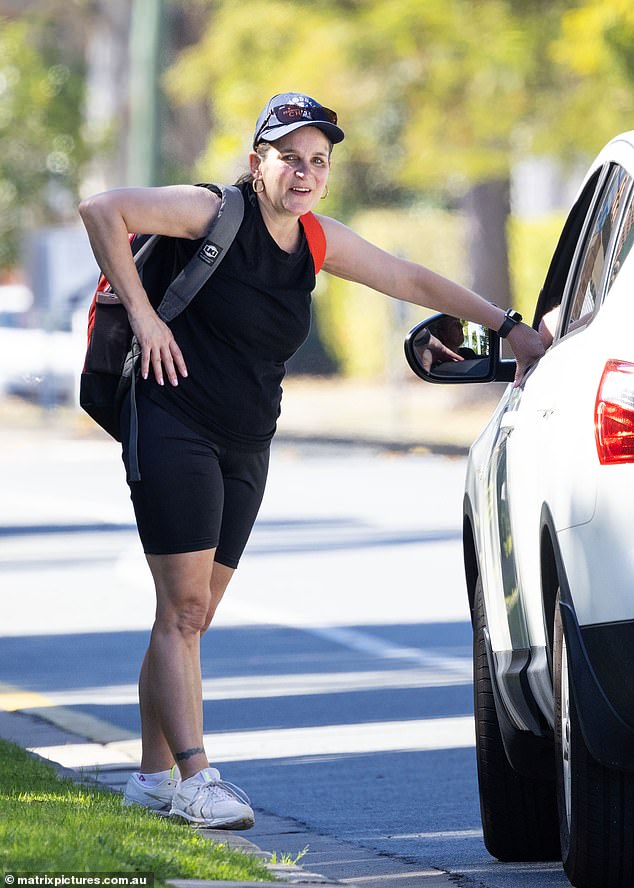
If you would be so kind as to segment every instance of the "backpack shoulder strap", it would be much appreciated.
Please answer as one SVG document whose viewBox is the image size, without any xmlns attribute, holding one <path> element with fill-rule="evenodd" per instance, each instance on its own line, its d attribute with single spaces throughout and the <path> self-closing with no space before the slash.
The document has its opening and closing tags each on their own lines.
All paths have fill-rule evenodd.
<svg viewBox="0 0 634 888">
<path fill-rule="evenodd" d="M 214 272 L 224 258 L 240 227 L 244 213 L 244 201 L 239 187 L 214 184 L 205 184 L 207 188 L 220 196 L 221 201 L 218 213 L 211 225 L 200 248 L 169 286 L 158 308 L 158 314 L 165 321 L 170 321 L 183 311 Z"/>
<path fill-rule="evenodd" d="M 299 217 L 303 227 L 310 251 L 313 257 L 315 271 L 316 275 L 322 267 L 326 254 L 326 237 L 322 225 L 313 213 L 310 212 Z"/>
</svg>

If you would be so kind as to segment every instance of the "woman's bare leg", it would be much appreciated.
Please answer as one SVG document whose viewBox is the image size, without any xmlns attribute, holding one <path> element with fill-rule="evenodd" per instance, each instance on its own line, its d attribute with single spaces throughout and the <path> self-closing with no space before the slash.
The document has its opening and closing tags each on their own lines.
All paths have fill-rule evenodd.
<svg viewBox="0 0 634 888">
<path fill-rule="evenodd" d="M 149 773 L 169 769 L 176 760 L 183 780 L 209 765 L 203 744 L 202 696 L 200 662 L 200 637 L 208 627 L 233 573 L 233 569 L 213 562 L 214 549 L 201 552 L 147 557 L 154 580 L 157 594 L 157 612 L 149 648 L 143 663 L 139 684 L 142 727 L 142 771 Z"/>
<path fill-rule="evenodd" d="M 218 606 L 235 571 L 235 569 L 222 564 L 218 562 L 214 562 L 210 585 L 210 607 L 208 611 L 204 631 L 207 629 L 212 620 Z"/>
<path fill-rule="evenodd" d="M 142 748 L 142 756 L 140 768 L 141 773 L 153 773 L 171 769 L 175 762 L 173 754 L 166 739 L 157 713 L 151 700 L 149 684 L 151 680 L 149 676 L 149 649 L 145 655 L 141 669 L 139 680 L 139 696 L 141 720 Z"/>
<path fill-rule="evenodd" d="M 144 727 L 143 741 L 156 742 L 157 721 L 184 779 L 208 766 L 202 738 L 202 697 L 200 667 L 200 635 L 210 607 L 210 585 L 214 549 L 196 552 L 168 555 L 148 555 L 147 559 L 155 584 L 157 600 L 156 617 L 146 658 L 144 714 L 150 713 L 150 723 Z M 144 748 L 143 767 L 151 753 Z"/>
</svg>

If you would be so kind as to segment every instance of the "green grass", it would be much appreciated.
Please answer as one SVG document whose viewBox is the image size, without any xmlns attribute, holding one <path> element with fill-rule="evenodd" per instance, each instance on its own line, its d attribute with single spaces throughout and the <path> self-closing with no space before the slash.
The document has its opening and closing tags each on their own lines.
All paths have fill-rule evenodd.
<svg viewBox="0 0 634 888">
<path fill-rule="evenodd" d="M 297 865 L 300 860 L 309 852 L 309 847 L 308 845 L 295 855 L 289 853 L 283 852 L 279 854 L 276 851 L 272 852 L 271 859 L 271 864 Z"/>
<path fill-rule="evenodd" d="M 189 827 L 152 814 L 138 807 L 122 807 L 120 796 L 99 787 L 81 786 L 67 779 L 60 779 L 51 765 L 31 756 L 18 746 L 0 740 L 0 871 L 105 872 L 153 872 L 158 884 L 169 878 L 189 878 L 219 880 L 252 880 L 271 881 L 272 877 L 260 861 L 249 855 L 206 840 Z"/>
</svg>

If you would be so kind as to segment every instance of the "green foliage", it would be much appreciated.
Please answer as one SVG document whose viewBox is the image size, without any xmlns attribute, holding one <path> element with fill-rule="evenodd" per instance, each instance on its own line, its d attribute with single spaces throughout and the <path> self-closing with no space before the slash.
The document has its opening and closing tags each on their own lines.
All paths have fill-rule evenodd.
<svg viewBox="0 0 634 888">
<path fill-rule="evenodd" d="M 508 232 L 510 259 L 510 268 L 514 298 L 514 305 L 530 325 L 532 320 L 538 297 L 545 280 L 549 265 L 562 230 L 565 219 L 565 213 L 555 213 L 536 219 L 520 219 L 511 216 Z"/>
<path fill-rule="evenodd" d="M 245 168 L 254 121 L 269 96 L 292 89 L 307 92 L 337 110 L 347 139 L 334 150 L 330 197 L 322 211 L 349 219 L 358 231 L 364 224 L 362 211 L 377 207 L 405 209 L 433 195 L 438 203 L 452 204 L 475 182 L 506 176 L 517 158 L 544 153 L 584 164 L 614 134 L 630 127 L 634 109 L 634 6 L 626 0 L 357 0 L 207 0 L 210 20 L 199 42 L 183 53 L 167 74 L 166 85 L 173 102 L 208 101 L 213 119 L 211 138 L 197 170 L 198 177 L 230 180 Z M 373 374 L 385 365 L 386 332 L 394 309 L 383 300 L 345 281 L 322 281 L 316 302 L 318 324 L 332 352 L 347 373 Z M 556 240 L 559 220 L 511 223 L 512 270 L 516 303 L 530 318 Z M 375 242 L 398 253 L 405 228 L 397 212 L 385 233 L 375 219 L 363 231 Z M 444 270 L 451 279 L 466 280 L 461 245 L 458 260 Z M 443 271 L 435 256 L 423 256 L 407 247 L 407 254 Z M 442 237 L 431 235 L 428 242 L 442 245 Z"/>
<path fill-rule="evenodd" d="M 217 0 L 209 3 L 209 24 L 199 43 L 184 52 L 167 75 L 167 86 L 175 102 L 208 99 L 214 115 L 214 128 L 200 171 L 229 177 L 244 165 L 253 123 L 268 96 L 293 88 L 308 92 L 338 110 L 348 138 L 335 153 L 339 176 L 339 210 L 399 202 L 408 191 L 433 188 L 460 193 L 469 183 L 506 174 L 517 154 L 548 152 L 558 156 L 594 154 L 605 140 L 626 127 L 634 109 L 634 11 L 630 0 L 558 0 L 530 3 L 507 0 L 384 0 L 313 2 L 308 0 Z"/>
<path fill-rule="evenodd" d="M 297 0 L 218 0 L 210 6 L 209 25 L 198 44 L 185 51 L 168 73 L 166 83 L 174 102 L 208 99 L 213 112 L 215 126 L 199 172 L 230 178 L 244 165 L 255 118 L 267 97 L 290 88 L 305 91 L 338 110 L 348 138 L 336 151 L 339 208 L 350 211 L 359 207 L 399 202 L 412 190 L 442 188 L 459 194 L 471 182 L 506 174 L 516 151 L 529 150 L 544 133 L 551 135 L 559 117 L 553 111 L 561 103 L 562 61 L 552 49 L 561 35 L 562 15 L 571 3 L 519 4 L 510 0 L 368 0 L 356 3 Z"/>
<path fill-rule="evenodd" d="M 412 305 L 387 299 L 363 286 L 324 274 L 318 280 L 319 287 L 315 297 L 315 311 L 320 332 L 344 374 L 349 376 L 370 377 L 385 373 L 396 355 L 401 356 L 403 336 L 410 327 L 431 313 Z M 426 265 L 455 280 L 466 280 L 466 259 L 464 245 L 464 222 L 460 215 L 437 209 L 389 209 L 360 212 L 352 219 L 352 226 L 360 234 L 388 251 Z"/>
<path fill-rule="evenodd" d="M 213 7 L 208 26 L 199 43 L 184 52 L 166 76 L 166 87 L 174 102 L 206 99 L 211 107 L 213 123 L 209 144 L 197 168 L 197 175 L 227 181 L 235 179 L 246 167 L 255 120 L 265 102 L 271 95 L 293 89 L 315 95 L 326 104 L 336 107 L 343 120 L 347 118 L 347 107 L 353 99 L 343 84 L 352 82 L 353 70 L 346 65 L 346 52 L 355 40 L 354 19 L 342 14 L 335 4 L 282 0 L 250 0 L 243 4 L 219 0 Z M 346 175 L 332 181 L 341 201 Z M 347 153 L 345 149 L 337 156 L 337 164 L 346 162 Z"/>
<path fill-rule="evenodd" d="M 629 0 L 584 0 L 575 4 L 568 3 L 560 18 L 558 32 L 548 47 L 552 76 L 548 89 L 542 91 L 540 113 L 542 124 L 532 146 L 535 151 L 575 158 L 595 154 L 602 144 L 618 133 L 631 127 L 634 104 L 634 9 Z"/>
<path fill-rule="evenodd" d="M 52 24 L 34 18 L 27 20 L 0 20 L 0 269 L 15 264 L 24 229 L 30 225 L 58 221 L 67 215 L 77 192 L 79 175 L 89 152 L 82 136 L 83 72 L 79 63 L 73 61 L 58 43 L 56 29 Z"/>
<path fill-rule="evenodd" d="M 323 275 L 318 281 L 319 287 L 315 297 L 315 311 L 320 333 L 345 376 L 375 377 L 386 373 L 396 353 L 400 356 L 402 339 L 407 330 L 430 313 L 411 305 L 395 303 L 360 285 Z M 465 253 L 465 224 L 462 215 L 436 209 L 403 210 L 393 209 L 361 212 L 352 221 L 352 226 L 364 236 L 392 252 L 422 263 L 452 279 L 464 282 L 467 276 L 467 261 Z M 555 213 L 536 219 L 520 219 L 512 216 L 509 221 L 510 269 L 515 305 L 530 325 L 547 271 L 565 220 L 565 213 Z"/>
<path fill-rule="evenodd" d="M 271 863 L 276 864 L 278 863 L 289 866 L 297 865 L 302 858 L 309 852 L 309 846 L 307 845 L 295 855 L 285 852 L 279 854 L 274 851 L 271 856 Z"/>
<path fill-rule="evenodd" d="M 0 871 L 153 872 L 160 883 L 170 878 L 226 880 L 271 880 L 271 875 L 257 859 L 204 839 L 188 826 L 177 824 L 138 807 L 123 808 L 120 796 L 98 787 L 80 786 L 69 780 L 59 780 L 51 766 L 30 756 L 18 746 L 0 740 Z"/>
<path fill-rule="evenodd" d="M 463 189 L 466 182 L 498 175 L 507 171 L 509 163 L 509 138 L 517 118 L 525 112 L 525 78 L 530 65 L 531 46 L 526 32 L 518 29 L 506 3 L 494 0 L 484 3 L 438 0 L 422 3 L 411 0 L 368 3 L 366 29 L 371 41 L 366 61 L 376 75 L 381 104 L 386 108 L 396 101 L 400 111 L 400 140 L 403 156 L 396 172 L 399 183 L 416 188 L 448 183 L 456 190 Z"/>
</svg>

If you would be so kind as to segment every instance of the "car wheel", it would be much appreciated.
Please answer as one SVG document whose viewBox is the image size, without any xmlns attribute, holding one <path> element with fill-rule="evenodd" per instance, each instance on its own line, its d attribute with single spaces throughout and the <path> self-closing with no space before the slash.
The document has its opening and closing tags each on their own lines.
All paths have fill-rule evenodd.
<svg viewBox="0 0 634 888">
<path fill-rule="evenodd" d="M 558 801 L 562 858 L 567 876 L 576 888 L 631 888 L 634 884 L 634 774 L 600 765 L 590 754 L 583 739 L 570 679 L 570 663 L 563 629 L 558 595 L 554 624 L 555 739 Z"/>
<path fill-rule="evenodd" d="M 552 860 L 560 858 L 557 811 L 554 781 L 531 779 L 515 771 L 509 763 L 505 752 L 494 698 L 484 633 L 486 628 L 482 585 L 478 577 L 475 594 L 474 635 L 474 698 L 476 733 L 476 749 L 481 815 L 485 845 L 490 854 L 502 861 Z"/>
</svg>

